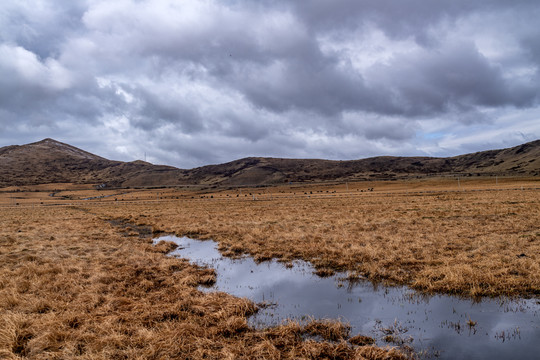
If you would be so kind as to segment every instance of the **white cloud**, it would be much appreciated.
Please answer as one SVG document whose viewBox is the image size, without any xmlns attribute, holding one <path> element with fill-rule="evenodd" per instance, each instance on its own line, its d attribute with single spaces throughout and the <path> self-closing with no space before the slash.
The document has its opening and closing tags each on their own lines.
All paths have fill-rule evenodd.
<svg viewBox="0 0 540 360">
<path fill-rule="evenodd" d="M 72 84 L 70 72 L 55 59 L 48 58 L 43 61 L 38 60 L 37 55 L 19 46 L 12 46 L 4 44 L 0 44 L 0 73 L 2 73 L 5 81 L 10 77 L 13 82 L 19 81 L 31 86 L 47 88 L 54 90 L 63 90 L 69 88 Z"/>
<path fill-rule="evenodd" d="M 384 154 L 416 154 L 455 155 L 459 153 L 513 145 L 539 137 L 540 79 L 540 30 L 536 24 L 540 9 L 534 2 L 445 1 L 425 2 L 406 0 L 384 4 L 376 0 L 348 0 L 300 2 L 278 1 L 269 2 L 200 0 L 112 1 L 81 1 L 73 2 L 4 0 L 0 5 L 0 146 L 52 137 L 114 159 L 133 160 L 148 152 L 148 160 L 186 167 L 231 160 L 245 156 L 309 157 L 347 159 Z"/>
</svg>

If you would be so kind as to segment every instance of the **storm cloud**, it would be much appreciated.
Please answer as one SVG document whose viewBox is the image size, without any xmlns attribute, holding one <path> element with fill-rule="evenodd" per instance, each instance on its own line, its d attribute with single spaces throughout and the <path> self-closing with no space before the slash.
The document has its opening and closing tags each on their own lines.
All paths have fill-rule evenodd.
<svg viewBox="0 0 540 360">
<path fill-rule="evenodd" d="M 0 146 L 33 142 L 49 136 L 112 159 L 135 160 L 147 154 L 149 161 L 187 168 L 249 156 L 297 157 L 349 159 L 378 155 L 425 155 L 444 156 L 513 145 L 540 138 L 540 29 L 536 24 L 540 14 L 538 1 L 440 1 L 410 0 L 396 1 L 362 0 L 262 1 L 222 0 L 15 1 L 7 0 L 0 3 Z"/>
</svg>

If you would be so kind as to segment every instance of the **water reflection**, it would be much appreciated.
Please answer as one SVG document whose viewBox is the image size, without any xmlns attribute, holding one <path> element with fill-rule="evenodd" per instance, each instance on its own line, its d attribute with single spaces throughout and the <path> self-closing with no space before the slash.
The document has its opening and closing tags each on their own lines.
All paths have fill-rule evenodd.
<svg viewBox="0 0 540 360">
<path fill-rule="evenodd" d="M 508 359 L 512 358 L 535 359 L 540 352 L 540 302 L 534 299 L 518 300 L 488 299 L 478 302 L 442 295 L 429 296 L 421 295 L 405 287 L 374 287 L 370 282 L 361 282 L 353 286 L 344 286 L 339 274 L 328 278 L 321 278 L 313 274 L 313 268 L 306 262 L 295 262 L 293 268 L 286 268 L 283 264 L 273 261 L 256 264 L 250 256 L 236 260 L 222 257 L 213 241 L 202 241 L 171 236 L 164 236 L 154 241 L 167 240 L 176 242 L 180 247 L 170 255 L 186 258 L 195 263 L 216 269 L 218 276 L 216 284 L 203 291 L 224 291 L 236 296 L 249 298 L 256 302 L 267 302 L 275 305 L 263 309 L 249 320 L 256 326 L 275 325 L 288 318 L 303 319 L 307 317 L 322 318 L 338 318 L 351 324 L 353 334 L 361 333 L 376 338 L 379 345 L 405 343 L 414 347 L 416 351 L 423 351 L 442 359 Z"/>
</svg>

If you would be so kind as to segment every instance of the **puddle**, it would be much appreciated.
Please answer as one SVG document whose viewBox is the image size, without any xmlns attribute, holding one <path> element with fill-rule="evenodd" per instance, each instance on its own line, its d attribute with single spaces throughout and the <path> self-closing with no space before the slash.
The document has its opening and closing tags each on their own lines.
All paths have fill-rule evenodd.
<svg viewBox="0 0 540 360">
<path fill-rule="evenodd" d="M 279 324 L 288 317 L 304 321 L 307 317 L 340 319 L 351 324 L 353 336 L 360 333 L 377 339 L 377 344 L 394 346 L 404 344 L 411 346 L 418 352 L 440 359 L 505 359 L 516 358 L 529 359 L 536 358 L 540 352 L 540 300 L 534 299 L 509 300 L 501 299 L 488 299 L 478 302 L 443 295 L 423 296 L 405 287 L 375 287 L 368 281 L 349 286 L 340 279 L 340 275 L 324 278 L 313 275 L 313 267 L 304 262 L 295 262 L 293 268 L 286 268 L 283 264 L 273 261 L 256 264 L 250 256 L 235 260 L 221 256 L 214 241 L 202 241 L 172 236 L 163 236 L 153 241 L 167 240 L 176 242 L 180 247 L 169 255 L 186 258 L 195 263 L 217 269 L 217 281 L 215 286 L 200 289 L 206 291 L 222 291 L 241 297 L 246 297 L 255 302 L 268 302 L 276 305 L 262 309 L 250 319 L 251 324 L 259 327 Z"/>
</svg>

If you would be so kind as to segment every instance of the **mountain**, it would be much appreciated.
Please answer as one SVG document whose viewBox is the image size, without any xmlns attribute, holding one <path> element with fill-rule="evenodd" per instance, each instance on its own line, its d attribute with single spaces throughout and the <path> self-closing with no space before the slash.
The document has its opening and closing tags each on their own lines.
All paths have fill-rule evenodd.
<svg viewBox="0 0 540 360">
<path fill-rule="evenodd" d="M 446 158 L 420 157 L 393 157 L 385 156 L 346 161 L 310 159 L 290 159 L 249 157 L 218 165 L 209 165 L 189 170 L 179 169 L 171 166 L 155 165 L 143 161 L 125 162 L 109 160 L 52 139 L 45 139 L 39 142 L 18 146 L 7 146 L 0 149 L 0 187 L 66 182 L 79 183 L 106 184 L 110 187 L 158 186 L 190 184 L 221 185 L 244 185 L 275 184 L 287 182 L 373 179 L 404 178 L 414 176 L 443 175 L 447 174 L 536 176 L 540 175 L 540 140 L 505 149 L 486 151 Z"/>
<path fill-rule="evenodd" d="M 308 159 L 252 158 L 242 159 L 219 165 L 212 165 L 190 170 L 189 178 L 197 182 L 216 182 L 220 184 L 240 184 L 277 183 L 287 181 L 297 182 L 303 181 L 348 180 L 382 179 L 451 174 L 478 175 L 496 175 L 533 176 L 540 175 L 540 139 L 526 144 L 506 149 L 486 151 L 446 158 L 420 157 L 398 157 L 382 156 L 357 160 L 343 161 Z"/>
<path fill-rule="evenodd" d="M 45 139 L 38 142 L 20 146 L 9 146 L 0 148 L 0 186 L 16 186 L 46 183 L 87 183 L 98 184 L 105 183 L 111 186 L 149 186 L 170 181 L 175 185 L 184 175 L 184 171 L 173 167 L 153 165 L 142 161 L 126 162 L 108 160 L 72 146 L 52 139 Z"/>
</svg>

